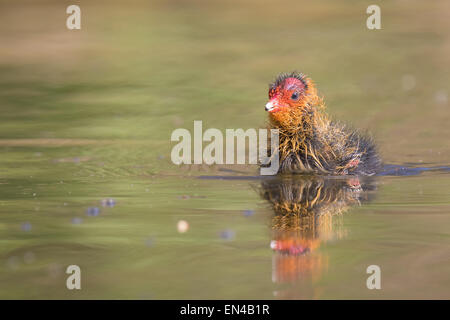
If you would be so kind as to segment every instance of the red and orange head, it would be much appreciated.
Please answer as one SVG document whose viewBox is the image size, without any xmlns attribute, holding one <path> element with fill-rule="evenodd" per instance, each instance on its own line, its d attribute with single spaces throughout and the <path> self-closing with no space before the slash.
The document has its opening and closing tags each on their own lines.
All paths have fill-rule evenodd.
<svg viewBox="0 0 450 320">
<path fill-rule="evenodd" d="M 315 95 L 315 90 L 313 85 L 309 78 L 300 73 L 293 72 L 289 74 L 280 74 L 274 83 L 270 84 L 269 89 L 269 100 L 264 109 L 269 112 L 272 118 L 280 118 L 293 111 L 300 111 L 306 108 L 312 95 Z"/>
</svg>

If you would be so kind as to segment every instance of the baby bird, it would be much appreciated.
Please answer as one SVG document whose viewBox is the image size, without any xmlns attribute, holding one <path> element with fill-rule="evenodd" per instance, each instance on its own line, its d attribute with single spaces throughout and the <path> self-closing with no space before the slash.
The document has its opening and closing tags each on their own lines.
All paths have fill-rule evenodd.
<svg viewBox="0 0 450 320">
<path fill-rule="evenodd" d="M 376 148 L 371 138 L 347 127 L 343 124 L 330 120 L 326 113 L 323 99 L 318 96 L 315 86 L 311 79 L 300 73 L 295 72 L 288 74 L 281 74 L 269 87 L 269 101 L 265 107 L 269 114 L 269 129 L 279 129 L 279 149 L 280 165 L 278 173 L 306 173 L 332 175 L 375 175 L 381 168 L 381 159 L 377 153 Z"/>
</svg>

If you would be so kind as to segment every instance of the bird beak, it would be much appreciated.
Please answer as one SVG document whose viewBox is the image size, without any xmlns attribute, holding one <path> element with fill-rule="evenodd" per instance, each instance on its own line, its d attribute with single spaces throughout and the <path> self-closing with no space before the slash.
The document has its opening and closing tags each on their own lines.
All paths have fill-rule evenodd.
<svg viewBox="0 0 450 320">
<path fill-rule="evenodd" d="M 274 106 L 272 101 L 269 101 L 265 106 L 265 110 L 270 112 L 271 111 L 274 109 Z"/>
<path fill-rule="evenodd" d="M 277 111 L 281 108 L 280 107 L 278 103 L 279 102 L 274 99 L 272 100 L 270 100 L 265 106 L 265 110 L 272 113 Z"/>
</svg>

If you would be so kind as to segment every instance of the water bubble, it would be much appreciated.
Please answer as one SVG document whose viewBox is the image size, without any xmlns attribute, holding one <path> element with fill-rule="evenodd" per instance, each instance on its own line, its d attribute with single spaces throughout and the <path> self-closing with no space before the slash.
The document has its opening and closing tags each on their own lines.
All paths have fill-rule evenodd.
<svg viewBox="0 0 450 320">
<path fill-rule="evenodd" d="M 220 232 L 220 238 L 221 238 L 225 240 L 230 241 L 234 239 L 235 237 L 235 231 L 234 231 L 230 229 L 227 229 Z"/>
<path fill-rule="evenodd" d="M 97 207 L 90 207 L 86 210 L 86 214 L 89 216 L 98 216 L 100 213 L 100 209 Z"/>
<path fill-rule="evenodd" d="M 32 227 L 31 223 L 27 222 L 23 222 L 25 223 L 22 223 L 21 228 L 21 230 L 27 232 L 31 231 Z"/>
<path fill-rule="evenodd" d="M 253 215 L 254 214 L 254 210 L 244 210 L 243 213 L 244 216 L 248 217 Z"/>
<path fill-rule="evenodd" d="M 83 219 L 78 217 L 74 217 L 73 219 L 72 217 L 72 224 L 81 224 L 83 221 Z"/>
<path fill-rule="evenodd" d="M 181 221 L 178 221 L 177 225 L 177 229 L 179 233 L 184 233 L 188 231 L 189 227 L 189 226 L 188 222 L 184 220 L 179 220 Z"/>
<path fill-rule="evenodd" d="M 116 201 L 114 199 L 110 198 L 106 199 L 104 199 L 101 201 L 101 205 L 104 207 L 114 207 L 116 203 Z"/>
</svg>

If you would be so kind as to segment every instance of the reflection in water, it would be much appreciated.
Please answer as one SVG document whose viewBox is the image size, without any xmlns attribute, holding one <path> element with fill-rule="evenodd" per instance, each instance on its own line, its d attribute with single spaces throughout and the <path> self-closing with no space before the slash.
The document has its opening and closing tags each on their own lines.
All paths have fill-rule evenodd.
<svg viewBox="0 0 450 320">
<path fill-rule="evenodd" d="M 366 178 L 362 179 L 357 177 L 343 178 L 290 176 L 263 181 L 261 185 L 261 196 L 269 202 L 274 212 L 272 220 L 273 233 L 271 247 L 274 251 L 272 273 L 272 280 L 277 283 L 295 282 L 304 279 L 318 280 L 322 274 L 328 267 L 328 258 L 316 251 L 321 244 L 328 241 L 341 239 L 345 236 L 340 217 L 349 207 L 358 205 L 369 200 L 369 191 L 375 189 L 373 178 Z"/>
</svg>

